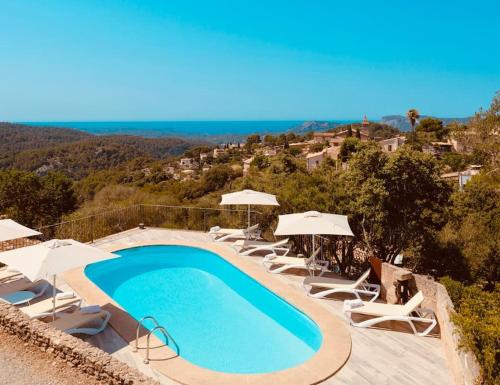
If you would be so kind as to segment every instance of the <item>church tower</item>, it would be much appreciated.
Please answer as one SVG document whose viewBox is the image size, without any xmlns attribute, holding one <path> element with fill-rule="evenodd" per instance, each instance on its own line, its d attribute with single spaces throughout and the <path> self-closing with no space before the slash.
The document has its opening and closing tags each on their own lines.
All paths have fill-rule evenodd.
<svg viewBox="0 0 500 385">
<path fill-rule="evenodd" d="M 370 139 L 373 139 L 373 132 L 372 127 L 370 123 L 367 118 L 366 114 L 365 114 L 362 121 L 361 126 L 361 131 L 365 134 L 369 135 Z"/>
</svg>

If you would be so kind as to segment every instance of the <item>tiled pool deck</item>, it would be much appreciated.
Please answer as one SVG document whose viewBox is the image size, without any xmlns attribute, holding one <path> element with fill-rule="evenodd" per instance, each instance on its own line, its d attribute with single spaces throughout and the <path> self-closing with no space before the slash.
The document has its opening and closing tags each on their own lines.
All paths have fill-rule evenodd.
<svg viewBox="0 0 500 385">
<path fill-rule="evenodd" d="M 354 328 L 349 326 L 342 313 L 342 299 L 323 300 L 307 297 L 301 286 L 302 276 L 290 274 L 273 275 L 265 272 L 260 263 L 260 257 L 239 257 L 228 244 L 215 244 L 205 233 L 177 230 L 155 229 L 133 229 L 96 241 L 95 245 L 107 250 L 114 250 L 144 244 L 158 243 L 196 245 L 207 245 L 213 250 L 214 245 L 219 253 L 306 312 L 315 320 L 334 343 L 337 337 L 338 351 L 332 351 L 330 341 L 318 359 L 308 361 L 298 370 L 290 370 L 288 375 L 278 377 L 266 376 L 262 377 L 252 376 L 238 383 L 258 384 L 262 383 L 289 384 L 300 384 L 316 382 L 330 374 L 336 373 L 320 383 L 327 385 L 342 384 L 362 385 L 367 384 L 452 384 L 440 339 L 431 337 L 420 338 L 406 332 L 387 330 Z M 159 372 L 169 373 L 171 378 L 172 368 L 176 373 L 173 377 L 185 382 L 212 384 L 223 383 L 235 383 L 234 378 L 202 370 L 192 376 L 178 376 L 178 370 L 188 370 L 192 375 L 193 369 L 185 363 L 171 365 L 170 360 L 153 361 L 148 365 L 143 364 L 143 355 L 134 352 L 120 334 L 130 341 L 130 334 L 124 334 L 123 328 L 130 329 L 129 315 L 117 313 L 114 317 L 114 327 L 121 330 L 119 335 L 112 327 L 108 327 L 105 332 L 86 340 L 164 384 L 175 384 L 179 383 Z M 68 290 L 67 283 L 88 302 L 102 302 L 102 298 L 95 297 L 95 290 L 88 291 L 88 283 L 81 283 L 81 270 L 71 272 L 65 276 L 68 283 L 62 281 L 59 289 Z M 352 348 L 349 359 L 342 365 L 349 353 L 345 350 L 351 347 L 352 340 Z M 166 354 L 160 350 L 151 356 Z M 206 377 L 199 378 L 199 374 Z"/>
</svg>

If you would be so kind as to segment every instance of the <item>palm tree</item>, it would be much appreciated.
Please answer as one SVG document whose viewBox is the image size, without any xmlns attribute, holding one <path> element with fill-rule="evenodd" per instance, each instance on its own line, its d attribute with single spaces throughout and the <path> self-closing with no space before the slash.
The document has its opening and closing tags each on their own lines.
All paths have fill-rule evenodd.
<svg viewBox="0 0 500 385">
<path fill-rule="evenodd" d="M 418 110 L 414 109 L 409 109 L 407 113 L 407 118 L 409 121 L 412 128 L 412 147 L 413 145 L 415 134 L 415 126 L 416 122 L 420 117 Z"/>
</svg>

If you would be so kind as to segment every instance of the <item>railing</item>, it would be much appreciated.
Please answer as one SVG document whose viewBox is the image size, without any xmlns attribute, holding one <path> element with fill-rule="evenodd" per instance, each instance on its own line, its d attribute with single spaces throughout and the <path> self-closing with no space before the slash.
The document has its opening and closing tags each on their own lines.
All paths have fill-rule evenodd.
<svg viewBox="0 0 500 385">
<path fill-rule="evenodd" d="M 97 239 L 135 228 L 142 224 L 146 226 L 199 231 L 208 231 L 212 226 L 247 228 L 247 210 L 226 207 L 211 208 L 187 206 L 139 204 L 132 206 L 104 211 L 84 217 L 72 219 L 55 224 L 41 227 L 37 230 L 43 234 L 38 239 L 43 241 L 55 238 L 62 239 L 70 238 L 83 242 L 92 242 Z M 251 210 L 251 224 L 259 224 L 263 238 L 270 241 L 275 240 L 272 230 L 275 226 L 276 216 L 271 209 L 262 212 Z M 338 237 L 332 238 L 316 235 L 315 248 L 321 248 L 320 258 L 331 262 L 331 268 L 335 268 L 335 255 L 340 255 Z M 291 236 L 295 252 L 307 255 L 312 252 L 312 237 L 308 235 Z M 364 255 L 354 259 L 365 260 Z"/>
<path fill-rule="evenodd" d="M 153 321 L 154 327 L 148 333 L 146 339 L 146 356 L 143 363 L 148 364 L 149 362 L 150 340 L 151 334 L 158 330 L 162 333 L 165 338 L 165 345 L 169 345 L 169 341 L 172 341 L 175 346 L 177 356 L 179 353 L 179 347 L 176 342 L 173 338 L 168 332 L 165 327 L 161 326 L 153 316 L 145 316 L 139 320 L 137 326 L 136 331 L 136 335 L 134 352 L 138 352 L 139 346 L 138 347 L 139 336 L 139 332 L 141 327 L 145 327 L 143 325 L 144 321 L 149 320 Z"/>
<path fill-rule="evenodd" d="M 37 230 L 42 233 L 41 240 L 47 240 L 55 238 L 64 239 L 70 238 L 83 242 L 92 242 L 97 239 L 137 227 L 142 223 L 146 226 L 190 230 L 207 231 L 213 226 L 245 228 L 247 224 L 247 210 L 224 208 L 209 208 L 197 207 L 141 204 L 107 211 L 42 227 Z M 256 211 L 251 211 L 251 223 L 261 223 L 258 219 L 267 219 Z"/>
</svg>

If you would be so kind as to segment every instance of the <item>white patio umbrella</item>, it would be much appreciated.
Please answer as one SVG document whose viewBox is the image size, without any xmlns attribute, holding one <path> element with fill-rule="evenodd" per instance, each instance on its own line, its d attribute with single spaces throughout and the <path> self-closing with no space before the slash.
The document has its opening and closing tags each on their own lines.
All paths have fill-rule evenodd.
<svg viewBox="0 0 500 385">
<path fill-rule="evenodd" d="M 325 235 L 354 236 L 354 235 L 349 225 L 347 216 L 327 213 L 322 213 L 315 211 L 310 211 L 309 212 L 281 215 L 279 216 L 279 220 L 275 235 L 312 235 L 312 240 L 313 256 L 315 251 L 315 236 L 320 234 Z"/>
<path fill-rule="evenodd" d="M 5 264 L 14 269 L 19 271 L 32 281 L 43 279 L 49 280 L 52 276 L 53 290 L 53 300 L 54 304 L 53 315 L 55 318 L 56 275 L 71 269 L 97 262 L 118 257 L 119 256 L 89 245 L 84 244 L 71 239 L 61 240 L 54 239 L 49 241 L 0 253 L 0 262 Z"/>
<path fill-rule="evenodd" d="M 18 223 L 11 219 L 2 219 L 0 222 L 0 242 L 2 242 L 16 239 L 21 238 L 29 237 L 37 235 L 41 235 L 41 233 L 37 231 L 33 230 Z"/>
<path fill-rule="evenodd" d="M 279 206 L 275 195 L 270 194 L 247 189 L 241 191 L 227 194 L 223 194 L 220 205 L 248 205 L 248 227 L 250 227 L 250 209 L 251 205 L 260 205 Z"/>
</svg>

